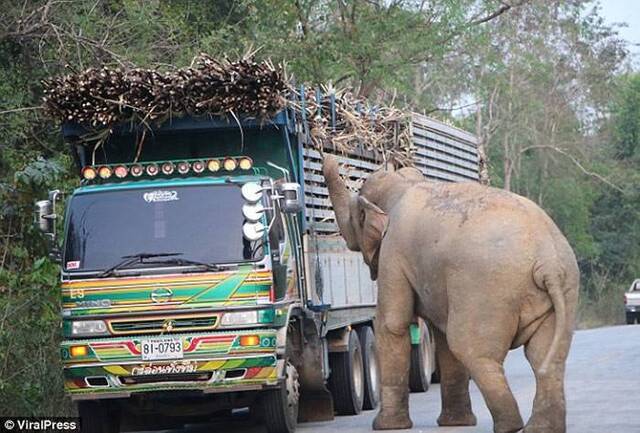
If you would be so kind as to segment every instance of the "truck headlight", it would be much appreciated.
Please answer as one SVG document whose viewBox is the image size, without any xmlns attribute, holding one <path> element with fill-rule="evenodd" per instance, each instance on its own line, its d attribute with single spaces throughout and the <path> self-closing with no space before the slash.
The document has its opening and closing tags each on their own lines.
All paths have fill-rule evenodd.
<svg viewBox="0 0 640 433">
<path fill-rule="evenodd" d="M 90 336 L 94 336 L 109 335 L 105 321 L 99 320 L 84 320 L 82 321 L 73 321 L 71 328 L 71 335 L 75 337 Z"/>
<path fill-rule="evenodd" d="M 238 312 L 225 313 L 222 318 L 221 323 L 222 326 L 232 326 L 254 324 L 258 323 L 258 311 L 242 311 Z"/>
</svg>

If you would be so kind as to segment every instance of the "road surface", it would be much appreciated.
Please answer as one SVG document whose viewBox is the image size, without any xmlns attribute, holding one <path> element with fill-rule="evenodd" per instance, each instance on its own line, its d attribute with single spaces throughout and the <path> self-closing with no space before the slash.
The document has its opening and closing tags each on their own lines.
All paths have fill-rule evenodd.
<svg viewBox="0 0 640 433">
<path fill-rule="evenodd" d="M 569 433 L 631 433 L 640 432 L 640 390 L 637 385 L 640 380 L 640 325 L 603 328 L 576 332 L 567 367 L 566 389 Z M 478 419 L 478 425 L 474 427 L 441 428 L 435 423 L 440 409 L 439 385 L 433 385 L 427 393 L 411 394 L 410 411 L 414 426 L 412 432 L 429 433 L 493 433 L 490 415 L 477 388 L 472 383 L 471 394 L 474 411 Z M 510 352 L 505 367 L 510 385 L 518 401 L 525 423 L 530 413 L 535 390 L 534 378 L 521 349 Z M 301 433 L 370 433 L 374 411 L 367 411 L 358 416 L 336 417 L 335 421 L 329 422 L 300 424 L 297 431 Z M 230 421 L 185 426 L 184 429 L 170 431 L 174 433 L 207 433 L 215 431 L 229 433 L 264 433 L 263 429 L 252 422 L 247 413 L 240 412 Z"/>
</svg>

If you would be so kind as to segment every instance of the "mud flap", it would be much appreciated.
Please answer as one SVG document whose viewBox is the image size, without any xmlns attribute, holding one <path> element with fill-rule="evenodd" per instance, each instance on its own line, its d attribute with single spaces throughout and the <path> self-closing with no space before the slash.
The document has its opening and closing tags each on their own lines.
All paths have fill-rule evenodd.
<svg viewBox="0 0 640 433">
<path fill-rule="evenodd" d="M 297 358 L 299 362 L 300 386 L 299 413 L 298 418 L 299 422 L 328 421 L 334 419 L 334 409 L 333 398 L 326 385 L 325 374 L 329 365 L 325 365 L 326 357 L 326 343 L 319 337 L 320 333 L 313 320 L 305 320 L 303 329 L 304 339 L 298 333 L 299 342 L 298 346 L 299 350 Z"/>
<path fill-rule="evenodd" d="M 332 395 L 327 389 L 322 390 L 316 390 L 303 392 L 300 397 L 299 404 L 299 409 L 298 422 L 304 422 L 329 421 L 334 419 L 334 409 Z"/>
</svg>

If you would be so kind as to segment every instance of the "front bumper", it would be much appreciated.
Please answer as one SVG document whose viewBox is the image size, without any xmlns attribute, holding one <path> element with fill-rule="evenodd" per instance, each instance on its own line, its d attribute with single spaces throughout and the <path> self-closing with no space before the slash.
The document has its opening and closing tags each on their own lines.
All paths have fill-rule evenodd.
<svg viewBox="0 0 640 433">
<path fill-rule="evenodd" d="M 640 314 L 640 305 L 626 305 L 625 308 L 626 312 L 629 313 Z"/>
<path fill-rule="evenodd" d="M 140 351 L 141 340 L 158 336 L 136 336 L 117 338 L 70 340 L 64 341 L 61 345 L 64 373 L 65 390 L 73 399 L 130 397 L 133 393 L 154 391 L 193 390 L 205 392 L 217 392 L 256 389 L 277 385 L 283 363 L 278 361 L 276 353 L 276 330 L 268 329 L 190 334 L 171 334 L 170 337 L 182 339 L 184 358 L 177 360 L 143 361 Z M 259 343 L 253 346 L 241 346 L 240 337 L 245 335 L 257 335 Z M 71 346 L 86 346 L 86 355 L 71 357 Z"/>
</svg>

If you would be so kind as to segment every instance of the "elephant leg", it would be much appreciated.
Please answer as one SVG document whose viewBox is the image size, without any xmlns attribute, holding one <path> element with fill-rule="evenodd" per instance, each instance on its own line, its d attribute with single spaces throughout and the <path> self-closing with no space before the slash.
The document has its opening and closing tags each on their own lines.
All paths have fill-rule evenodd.
<svg viewBox="0 0 640 433">
<path fill-rule="evenodd" d="M 441 395 L 442 409 L 437 421 L 439 426 L 473 426 L 477 424 L 477 420 L 474 414 L 473 415 L 469 391 L 469 373 L 462 363 L 451 353 L 445 336 L 441 331 L 434 329 L 437 359 L 440 372 Z"/>
<path fill-rule="evenodd" d="M 568 330 L 562 337 L 561 344 L 556 357 L 552 362 L 544 375 L 540 371 L 540 367 L 553 339 L 554 327 L 554 316 L 548 316 L 525 346 L 525 354 L 531 365 L 536 379 L 536 392 L 531 416 L 524 429 L 524 433 L 566 433 L 566 405 L 564 391 L 564 380 L 565 364 L 571 341 L 571 334 Z"/>
<path fill-rule="evenodd" d="M 510 342 L 517 326 L 517 316 L 512 317 L 509 312 L 496 310 L 495 305 L 490 305 L 490 301 L 472 303 L 467 299 L 459 302 L 456 308 L 450 308 L 446 335 L 449 346 L 454 355 L 463 363 L 481 392 L 490 411 L 494 422 L 494 433 L 512 433 L 520 431 L 523 427 L 523 421 L 519 411 L 517 403 L 509 387 L 504 373 L 503 362 L 509 349 Z M 450 307 L 453 301 L 450 295 Z"/>
<path fill-rule="evenodd" d="M 410 286 L 403 276 L 399 275 L 399 271 L 395 269 L 380 274 L 378 280 L 378 298 L 375 322 L 376 349 L 380 371 L 381 389 L 381 395 L 380 410 L 373 422 L 373 430 L 407 429 L 412 427 L 412 422 L 409 416 L 409 389 L 408 385 L 411 347 L 409 327 L 414 314 L 414 295 Z"/>
</svg>

